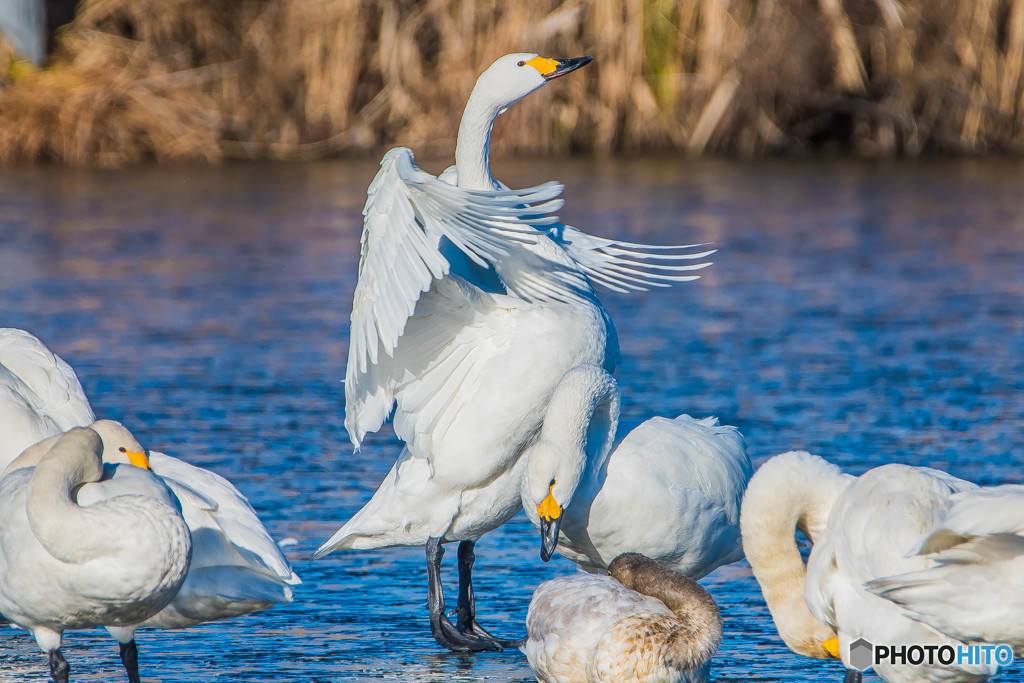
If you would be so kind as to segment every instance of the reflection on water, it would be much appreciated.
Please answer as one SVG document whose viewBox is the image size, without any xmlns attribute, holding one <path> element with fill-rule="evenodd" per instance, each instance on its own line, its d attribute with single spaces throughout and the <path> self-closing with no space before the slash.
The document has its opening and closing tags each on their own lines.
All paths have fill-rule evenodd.
<svg viewBox="0 0 1024 683">
<path fill-rule="evenodd" d="M 304 581 L 292 606 L 178 632 L 139 634 L 143 672 L 148 681 L 533 680 L 519 652 L 461 656 L 440 652 L 428 633 L 423 549 L 343 553 L 312 563 L 308 554 L 369 497 L 399 451 L 391 432 L 371 438 L 360 454 L 351 454 L 342 424 L 347 319 L 357 262 L 361 207 L 375 164 L 337 163 L 101 172 L 37 169 L 0 172 L 0 324 L 32 330 L 76 367 L 99 415 L 122 420 L 150 447 L 175 454 L 228 476 L 247 494 L 276 537 L 299 539 L 288 553 Z M 624 422 L 661 414 L 715 414 L 744 431 L 756 462 L 793 447 L 821 453 L 856 473 L 887 460 L 934 466 L 987 485 L 1021 480 L 1024 449 L 1024 197 L 1019 190 L 1020 164 L 981 162 L 887 165 L 572 162 L 504 165 L 501 178 L 518 187 L 554 177 L 567 183 L 565 219 L 594 233 L 659 243 L 713 242 L 720 250 L 703 280 L 647 295 L 603 297 L 619 328 Z M 818 680 L 842 676 L 839 664 L 798 658 L 781 645 L 747 566 L 739 563 L 704 580 L 726 617 L 726 636 L 715 662 L 717 680 Z M 481 622 L 502 636 L 521 635 L 529 593 L 543 579 L 574 571 L 564 559 L 541 564 L 535 529 L 521 516 L 479 543 L 477 570 Z M 76 681 L 118 680 L 122 674 L 113 642 L 94 631 L 69 634 L 65 650 Z M 25 636 L 0 639 L 0 681 L 46 680 L 44 658 Z M 447 578 L 454 580 L 454 547 L 446 559 Z"/>
</svg>

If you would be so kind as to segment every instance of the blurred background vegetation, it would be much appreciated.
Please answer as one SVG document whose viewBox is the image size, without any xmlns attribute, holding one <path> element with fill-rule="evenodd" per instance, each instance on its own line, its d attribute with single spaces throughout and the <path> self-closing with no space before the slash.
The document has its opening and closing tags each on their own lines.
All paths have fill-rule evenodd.
<svg viewBox="0 0 1024 683">
<path fill-rule="evenodd" d="M 550 56 L 595 55 L 594 65 L 521 102 L 499 121 L 493 144 L 494 154 L 619 154 L 672 153 L 737 155 L 839 153 L 870 157 L 914 156 L 926 153 L 1020 153 L 1024 147 L 1024 0 L 534 0 L 530 3 L 481 0 L 0 0 L 0 12 L 27 14 L 45 35 L 44 56 L 29 65 L 11 27 L 0 61 L 0 131 L 0 164 L 52 161 L 78 165 L 117 166 L 150 160 L 218 162 L 226 158 L 303 159 L 374 152 L 399 143 L 424 154 L 451 154 L 461 110 L 479 72 L 504 53 L 527 50 Z M 31 13 L 45 4 L 45 26 Z"/>
</svg>

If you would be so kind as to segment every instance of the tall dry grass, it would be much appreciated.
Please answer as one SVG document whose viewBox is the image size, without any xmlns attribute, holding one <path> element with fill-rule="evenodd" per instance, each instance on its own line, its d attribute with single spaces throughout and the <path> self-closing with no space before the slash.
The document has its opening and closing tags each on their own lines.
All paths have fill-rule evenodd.
<svg viewBox="0 0 1024 683">
<path fill-rule="evenodd" d="M 52 160 L 76 164 L 121 165 L 148 159 L 216 162 L 226 157 L 309 158 L 402 144 L 427 153 L 451 153 L 460 113 L 477 74 L 500 54 L 532 50 L 551 56 L 595 55 L 596 64 L 523 101 L 499 122 L 494 153 L 631 153 L 657 151 L 751 155 L 833 149 L 867 156 L 943 152 L 1023 151 L 1024 140 L 1024 0 L 536 0 L 530 3 L 472 0 L 83 0 L 75 21 L 60 32 L 51 66 L 39 72 L 8 74 L 0 92 L 0 162 Z"/>
</svg>

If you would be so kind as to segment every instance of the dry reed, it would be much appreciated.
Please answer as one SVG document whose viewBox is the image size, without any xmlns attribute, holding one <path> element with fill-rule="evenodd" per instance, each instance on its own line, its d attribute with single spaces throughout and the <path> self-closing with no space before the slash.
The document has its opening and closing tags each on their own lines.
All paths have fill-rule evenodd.
<svg viewBox="0 0 1024 683">
<path fill-rule="evenodd" d="M 54 161 L 85 165 L 123 165 L 149 159 L 217 162 L 225 157 L 304 158 L 378 150 L 399 143 L 427 153 L 451 153 L 458 119 L 477 74 L 499 55 L 513 51 L 534 51 L 553 56 L 595 55 L 596 64 L 526 100 L 501 119 L 494 141 L 495 154 L 625 153 L 679 151 L 748 156 L 829 149 L 869 156 L 1024 150 L 1024 0 L 539 0 L 529 3 L 466 0 L 83 0 L 74 22 L 61 30 L 49 68 L 17 75 L 10 68 L 0 89 L 0 163 Z"/>
</svg>

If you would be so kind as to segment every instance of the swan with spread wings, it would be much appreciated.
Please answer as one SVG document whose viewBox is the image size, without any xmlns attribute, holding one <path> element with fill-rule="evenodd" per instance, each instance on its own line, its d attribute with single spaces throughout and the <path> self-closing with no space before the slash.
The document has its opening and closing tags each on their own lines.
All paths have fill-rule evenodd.
<svg viewBox="0 0 1024 683">
<path fill-rule="evenodd" d="M 552 80 L 588 64 L 592 58 L 552 59 L 526 53 L 502 56 L 481 75 L 470 96 L 458 133 L 455 165 L 436 178 L 415 166 L 410 149 L 389 150 L 367 192 L 357 285 L 354 294 L 346 378 L 345 425 L 355 448 L 391 416 L 396 434 L 406 443 L 397 461 L 369 502 L 318 549 L 317 558 L 336 550 L 425 545 L 427 550 L 431 630 L 440 644 L 455 651 L 505 648 L 513 643 L 494 638 L 476 623 L 471 580 L 474 543 L 485 533 L 507 522 L 518 510 L 523 451 L 537 435 L 553 388 L 568 369 L 586 363 L 613 371 L 619 353 L 614 325 L 594 292 L 595 283 L 617 291 L 634 291 L 694 279 L 709 251 L 698 246 L 654 247 L 593 237 L 560 222 L 553 213 L 561 206 L 561 185 L 550 183 L 512 191 L 490 176 L 488 146 L 494 119 L 517 101 Z M 459 541 L 460 588 L 455 626 L 446 617 L 440 578 L 441 543 Z"/>
</svg>

